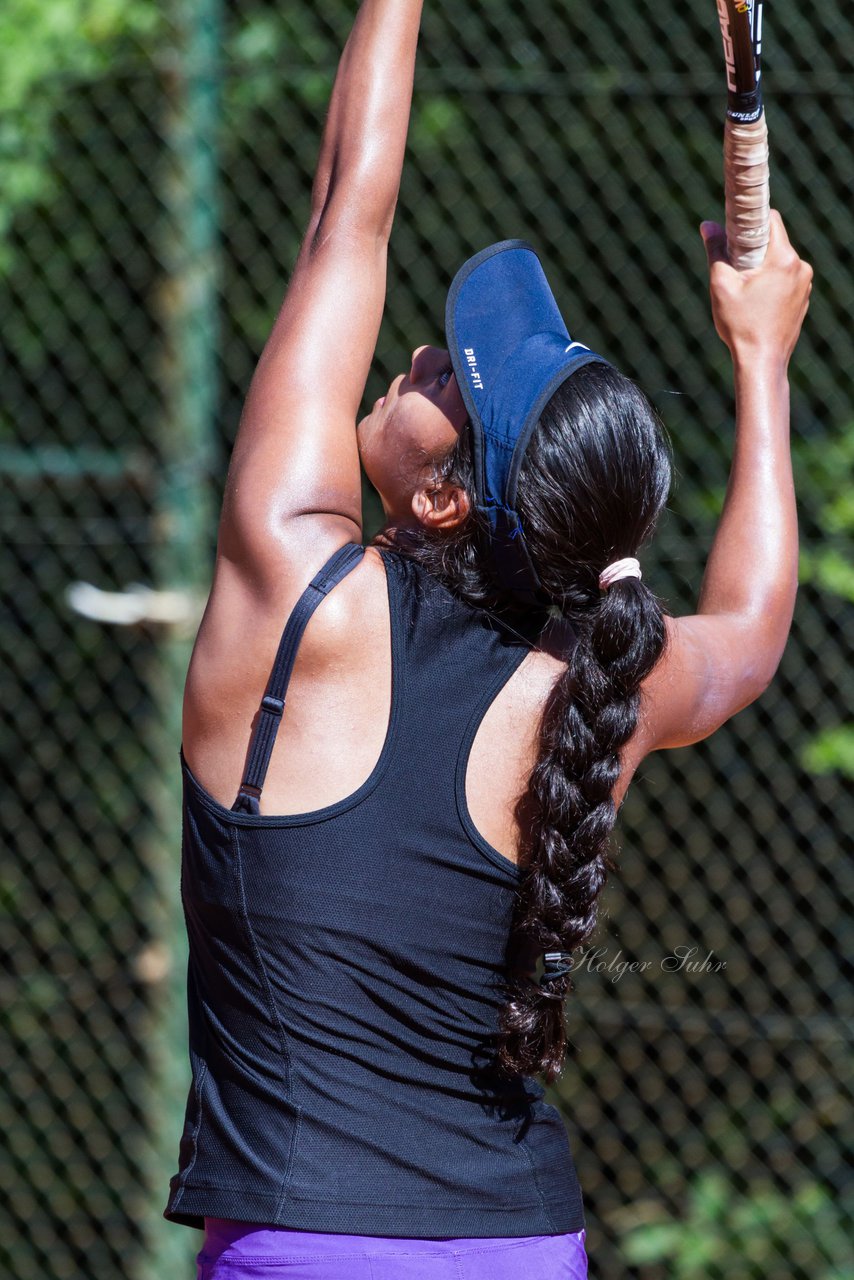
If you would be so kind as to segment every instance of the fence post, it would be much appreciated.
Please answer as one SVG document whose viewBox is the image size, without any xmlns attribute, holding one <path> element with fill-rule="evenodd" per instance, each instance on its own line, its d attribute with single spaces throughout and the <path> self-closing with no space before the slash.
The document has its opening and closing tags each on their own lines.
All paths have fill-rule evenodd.
<svg viewBox="0 0 854 1280">
<path fill-rule="evenodd" d="M 197 594 L 202 600 L 210 582 L 213 520 L 211 481 L 217 399 L 217 264 L 218 260 L 217 153 L 220 95 L 221 0 L 177 0 L 172 7 L 172 28 L 161 73 L 166 94 L 164 128 L 166 154 L 162 190 L 164 229 L 159 246 L 164 276 L 158 305 L 164 340 L 162 418 L 153 426 L 161 471 L 153 527 L 155 584 L 159 589 Z M 170 1175 L 175 1172 L 189 1079 L 186 1039 L 186 942 L 179 894 L 181 793 L 178 752 L 180 742 L 182 693 L 195 627 L 164 627 L 153 668 L 151 686 L 154 705 L 152 804 L 156 822 L 151 858 L 156 918 L 152 923 L 155 951 L 162 959 L 162 973 L 152 1014 L 154 1028 L 149 1099 L 151 1168 L 144 1228 L 146 1245 L 138 1280 L 191 1280 L 200 1234 L 162 1219 Z"/>
</svg>

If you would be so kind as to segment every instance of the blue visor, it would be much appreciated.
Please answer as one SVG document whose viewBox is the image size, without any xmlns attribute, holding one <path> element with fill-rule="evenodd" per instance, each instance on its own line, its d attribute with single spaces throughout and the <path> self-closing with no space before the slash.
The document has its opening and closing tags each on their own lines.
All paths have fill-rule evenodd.
<svg viewBox="0 0 854 1280">
<path fill-rule="evenodd" d="M 524 453 L 544 407 L 559 386 L 578 369 L 591 362 L 610 363 L 581 343 L 572 339 L 557 306 L 536 253 L 529 243 L 515 239 L 495 243 L 468 260 L 453 279 L 446 305 L 446 339 L 454 370 L 471 421 L 476 504 L 490 522 L 496 565 L 503 585 L 533 603 L 541 599 L 539 579 L 529 556 L 519 518 L 514 508 L 519 473 Z"/>
</svg>

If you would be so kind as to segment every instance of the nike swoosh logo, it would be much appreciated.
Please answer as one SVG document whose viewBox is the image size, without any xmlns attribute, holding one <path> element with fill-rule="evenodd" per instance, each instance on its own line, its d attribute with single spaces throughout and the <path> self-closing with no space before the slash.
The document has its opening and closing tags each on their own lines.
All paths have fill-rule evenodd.
<svg viewBox="0 0 854 1280">
<path fill-rule="evenodd" d="M 585 350 L 590 350 L 586 345 L 581 343 L 577 341 L 572 341 L 565 349 L 565 354 L 571 350 L 576 347 Z"/>
</svg>

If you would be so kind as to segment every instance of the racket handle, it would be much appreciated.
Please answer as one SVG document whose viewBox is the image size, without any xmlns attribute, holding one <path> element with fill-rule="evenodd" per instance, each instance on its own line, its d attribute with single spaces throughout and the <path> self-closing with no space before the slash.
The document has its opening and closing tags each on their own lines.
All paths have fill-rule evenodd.
<svg viewBox="0 0 854 1280">
<path fill-rule="evenodd" d="M 724 136 L 724 165 L 727 245 L 730 262 L 738 271 L 761 265 L 765 255 L 770 228 L 769 153 L 767 127 L 764 113 L 752 123 L 742 123 L 726 118 Z"/>
</svg>

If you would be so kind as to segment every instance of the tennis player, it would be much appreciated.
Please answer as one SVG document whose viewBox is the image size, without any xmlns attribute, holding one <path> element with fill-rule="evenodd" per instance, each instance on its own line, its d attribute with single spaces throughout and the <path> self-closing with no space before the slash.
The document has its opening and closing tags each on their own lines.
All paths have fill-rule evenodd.
<svg viewBox="0 0 854 1280">
<path fill-rule="evenodd" d="M 563 1064 L 572 954 L 590 936 L 609 869 L 608 839 L 632 775 L 649 752 L 700 742 L 767 689 L 786 645 L 797 590 L 797 528 L 789 445 L 787 366 L 807 308 L 811 276 L 775 215 L 765 265 L 740 275 L 729 266 L 722 231 L 705 223 L 715 326 L 733 355 L 738 414 L 731 478 L 694 616 L 672 618 L 643 576 L 638 554 L 651 537 L 672 483 L 669 447 L 659 420 L 640 389 L 585 343 L 583 317 L 565 322 L 534 250 L 522 239 L 490 244 L 460 268 L 445 305 L 445 346 L 418 345 L 408 368 L 356 423 L 385 304 L 387 252 L 404 156 L 422 0 L 363 0 L 337 74 L 314 183 L 311 217 L 288 290 L 251 385 L 227 477 L 212 589 L 187 676 L 181 757 L 185 792 L 182 892 L 191 949 L 188 981 L 192 1083 L 166 1218 L 205 1230 L 199 1280 L 422 1280 L 579 1280 L 587 1274 L 583 1201 L 563 1120 L 543 1095 Z M 384 504 L 383 531 L 363 548 L 360 461 Z"/>
</svg>

